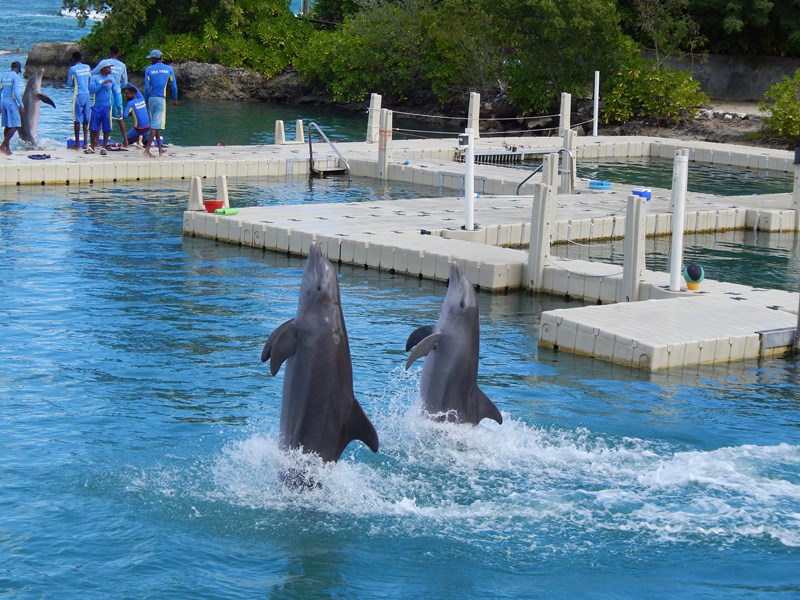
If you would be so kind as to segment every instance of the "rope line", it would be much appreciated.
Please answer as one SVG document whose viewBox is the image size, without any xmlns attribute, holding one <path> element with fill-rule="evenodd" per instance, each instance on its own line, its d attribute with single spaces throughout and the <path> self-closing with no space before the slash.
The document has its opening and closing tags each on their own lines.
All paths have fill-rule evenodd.
<svg viewBox="0 0 800 600">
<path fill-rule="evenodd" d="M 560 265 L 555 263 L 551 257 L 547 257 L 547 261 L 553 266 L 567 272 L 571 274 L 582 276 L 584 277 L 601 278 L 617 276 L 623 274 L 623 269 L 620 269 L 618 272 L 606 274 L 593 274 L 575 271 L 564 267 Z M 604 264 L 609 264 L 607 263 L 601 263 Z"/>
<path fill-rule="evenodd" d="M 393 128 L 393 131 L 401 132 L 420 133 L 432 133 L 451 136 L 455 136 L 459 135 L 458 132 L 449 132 L 430 130 L 421 130 L 411 129 L 397 128 Z"/>
</svg>

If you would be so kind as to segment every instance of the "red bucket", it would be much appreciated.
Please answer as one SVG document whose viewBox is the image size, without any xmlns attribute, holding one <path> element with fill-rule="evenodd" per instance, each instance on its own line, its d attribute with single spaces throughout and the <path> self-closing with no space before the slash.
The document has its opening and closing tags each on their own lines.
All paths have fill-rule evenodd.
<svg viewBox="0 0 800 600">
<path fill-rule="evenodd" d="M 208 213 L 214 213 L 215 210 L 223 208 L 224 202 L 223 200 L 205 200 L 203 203 Z"/>
</svg>

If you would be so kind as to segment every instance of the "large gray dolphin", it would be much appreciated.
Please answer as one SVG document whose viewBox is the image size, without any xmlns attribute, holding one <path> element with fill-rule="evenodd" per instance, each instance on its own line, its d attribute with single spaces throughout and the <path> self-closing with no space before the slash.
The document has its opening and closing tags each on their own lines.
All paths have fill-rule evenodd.
<svg viewBox="0 0 800 600">
<path fill-rule="evenodd" d="M 43 69 L 37 72 L 28 79 L 23 97 L 24 113 L 21 118 L 21 126 L 19 130 L 19 135 L 20 139 L 30 144 L 36 144 L 37 140 L 37 132 L 39 119 L 40 107 L 42 102 L 55 107 L 54 101 L 46 95 L 41 93 L 41 84 L 44 71 Z"/>
<path fill-rule="evenodd" d="M 337 461 L 350 440 L 362 440 L 373 452 L 377 452 L 379 444 L 376 431 L 354 395 L 350 349 L 340 302 L 340 295 L 336 273 L 316 243 L 312 242 L 303 275 L 296 317 L 282 324 L 269 337 L 260 356 L 263 363 L 269 359 L 271 372 L 274 376 L 286 361 L 280 422 L 280 446 L 284 449 L 302 448 L 304 452 L 315 452 L 325 461 Z"/>
<path fill-rule="evenodd" d="M 476 293 L 470 281 L 462 273 L 458 264 L 452 262 L 448 289 L 437 324 L 420 327 L 409 336 L 406 346 L 406 351 L 412 350 L 406 364 L 406 370 L 418 358 L 425 356 L 420 389 L 420 395 L 425 412 L 438 420 L 477 424 L 484 418 L 490 418 L 502 424 L 502 417 L 496 406 L 477 385 L 479 345 L 479 315 Z"/>
</svg>

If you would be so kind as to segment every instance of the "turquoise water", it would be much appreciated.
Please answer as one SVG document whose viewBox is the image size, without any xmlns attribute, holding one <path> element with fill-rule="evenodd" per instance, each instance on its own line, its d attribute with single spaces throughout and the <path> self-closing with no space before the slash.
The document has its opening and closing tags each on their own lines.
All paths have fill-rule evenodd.
<svg viewBox="0 0 800 600">
<path fill-rule="evenodd" d="M 430 423 L 417 417 L 418 370 L 403 373 L 405 337 L 417 326 L 437 319 L 445 285 L 343 266 L 340 279 L 353 356 L 356 394 L 375 423 L 383 445 L 378 455 L 354 443 L 336 466 L 320 467 L 321 491 L 293 493 L 278 486 L 276 472 L 285 461 L 276 446 L 282 375 L 271 379 L 257 358 L 268 332 L 294 314 L 303 260 L 181 236 L 181 218 L 186 192 L 178 182 L 146 182 L 140 185 L 5 189 L 0 208 L 0 361 L 0 457 L 0 589 L 25 597 L 241 597 L 548 597 L 791 598 L 800 593 L 797 565 L 800 545 L 800 429 L 797 364 L 784 359 L 650 375 L 594 361 L 536 349 L 540 311 L 570 305 L 547 296 L 479 294 L 482 316 L 481 386 L 503 411 L 507 422 L 474 428 Z M 284 194 L 301 202 L 307 182 L 297 181 L 298 192 Z M 764 246 L 746 256 L 769 256 L 774 250 Z"/>
<path fill-rule="evenodd" d="M 302 259 L 181 236 L 181 218 L 187 195 L 185 181 L 158 181 L 59 188 L 0 188 L 0 594 L 12 597 L 299 598 L 797 598 L 800 594 L 800 409 L 797 362 L 782 359 L 650 374 L 536 348 L 541 311 L 576 304 L 545 296 L 480 294 L 482 338 L 480 385 L 504 413 L 506 422 L 476 427 L 433 424 L 417 416 L 418 369 L 403 372 L 405 338 L 414 328 L 438 318 L 444 284 L 342 266 L 340 281 L 353 358 L 355 392 L 382 438 L 378 455 L 354 443 L 336 466 L 317 465 L 321 489 L 299 494 L 279 487 L 276 474 L 287 459 L 276 449 L 282 374 L 272 379 L 258 357 L 269 331 L 295 314 Z M 794 237 L 734 237 L 696 243 L 713 246 L 703 264 L 737 282 L 763 278 L 791 289 L 798 275 L 798 255 Z M 373 189 L 367 181 L 230 181 L 236 205 L 390 199 L 435 193 L 425 188 Z"/>
</svg>

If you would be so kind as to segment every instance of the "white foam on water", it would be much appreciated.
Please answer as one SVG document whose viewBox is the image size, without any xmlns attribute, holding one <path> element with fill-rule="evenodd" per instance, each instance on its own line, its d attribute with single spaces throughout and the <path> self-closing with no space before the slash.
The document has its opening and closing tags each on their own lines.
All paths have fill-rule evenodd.
<svg viewBox="0 0 800 600">
<path fill-rule="evenodd" d="M 706 451 L 677 451 L 668 444 L 633 438 L 607 438 L 588 431 L 537 427 L 505 415 L 503 426 L 487 420 L 477 427 L 434 422 L 422 416 L 416 403 L 417 375 L 395 376 L 386 395 L 369 408 L 381 440 L 381 451 L 376 456 L 354 441 L 337 464 L 325 464 L 317 459 L 280 451 L 273 436 L 257 433 L 229 444 L 211 466 L 212 489 L 207 498 L 254 510 L 279 511 L 312 510 L 327 514 L 376 519 L 372 527 L 401 531 L 404 535 L 433 534 L 485 545 L 514 539 L 513 545 L 563 547 L 594 545 L 598 531 L 657 543 L 702 541 L 723 544 L 743 539 L 773 539 L 786 546 L 799 547 L 800 447 L 792 445 L 758 446 L 750 445 Z M 309 475 L 320 486 L 309 489 L 290 489 L 280 483 L 278 473 L 304 459 Z"/>
</svg>

